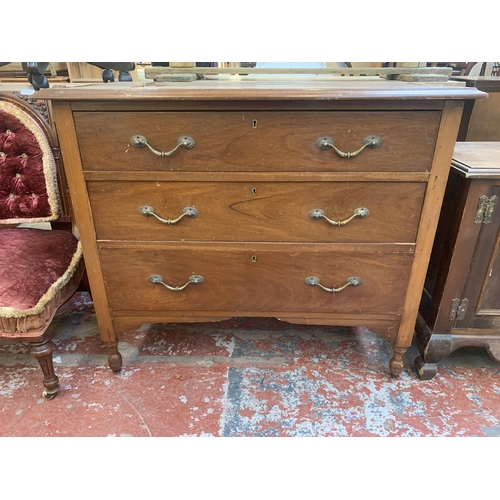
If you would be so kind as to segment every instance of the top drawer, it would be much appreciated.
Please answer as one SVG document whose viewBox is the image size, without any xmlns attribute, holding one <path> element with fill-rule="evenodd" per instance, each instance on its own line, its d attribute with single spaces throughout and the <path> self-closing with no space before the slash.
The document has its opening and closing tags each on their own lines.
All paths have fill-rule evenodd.
<svg viewBox="0 0 500 500">
<path fill-rule="evenodd" d="M 365 171 L 428 171 L 431 165 L 440 118 L 440 111 L 425 111 L 295 112 L 224 112 L 207 111 L 203 112 L 75 112 L 74 117 L 84 170 L 91 171 L 212 171 L 304 171 L 315 172 L 336 171 L 340 172 Z M 143 136 L 151 147 L 160 152 L 168 152 L 176 147 L 180 137 L 192 137 L 195 145 L 189 149 L 180 147 L 169 156 L 158 156 L 146 146 L 141 148 L 132 146 L 130 140 L 137 135 Z M 342 157 L 330 146 L 323 150 L 316 145 L 319 138 L 330 138 L 336 148 L 345 153 L 354 153 L 362 147 L 366 138 L 373 136 L 380 138 L 380 145 L 374 148 L 366 147 L 355 156 Z"/>
</svg>

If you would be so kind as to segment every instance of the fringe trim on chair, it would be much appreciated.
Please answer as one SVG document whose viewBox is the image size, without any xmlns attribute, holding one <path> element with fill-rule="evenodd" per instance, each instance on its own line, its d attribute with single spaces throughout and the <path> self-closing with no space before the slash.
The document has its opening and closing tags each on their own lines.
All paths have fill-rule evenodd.
<svg viewBox="0 0 500 500">
<path fill-rule="evenodd" d="M 51 216 L 34 218 L 18 218 L 1 220 L 0 224 L 17 224 L 26 223 L 49 222 L 58 219 L 60 214 L 60 205 L 56 177 L 56 165 L 52 150 L 45 135 L 33 118 L 30 117 L 27 113 L 11 103 L 4 101 L 0 101 L 0 108 L 11 114 L 21 121 L 21 123 L 29 129 L 34 135 L 42 151 L 42 162 L 46 188 L 47 189 L 48 201 L 52 214 Z"/>
<path fill-rule="evenodd" d="M 10 307 L 0 307 L 0 318 L 20 318 L 41 314 L 46 306 L 51 300 L 53 300 L 57 292 L 63 288 L 70 280 L 78 266 L 82 256 L 82 250 L 80 241 L 79 241 L 75 252 L 68 268 L 64 274 L 55 282 L 51 285 L 47 292 L 43 295 L 35 306 L 26 310 L 22 310 Z"/>
<path fill-rule="evenodd" d="M 82 258 L 70 280 L 62 289 L 57 292 L 53 300 L 48 303 L 41 314 L 33 316 L 28 316 L 21 318 L 4 318 L 0 317 L 0 338 L 5 338 L 12 341 L 30 341 L 32 342 L 43 341 L 45 333 L 50 326 L 53 319 L 62 305 L 73 296 L 85 271 L 85 266 Z"/>
</svg>

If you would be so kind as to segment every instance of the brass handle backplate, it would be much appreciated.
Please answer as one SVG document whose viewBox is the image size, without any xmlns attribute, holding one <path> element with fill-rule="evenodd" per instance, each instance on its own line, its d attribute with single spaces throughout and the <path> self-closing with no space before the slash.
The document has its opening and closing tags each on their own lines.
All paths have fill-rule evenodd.
<svg viewBox="0 0 500 500">
<path fill-rule="evenodd" d="M 193 138 L 188 136 L 183 136 L 179 137 L 178 142 L 176 147 L 171 150 L 167 152 L 163 151 L 159 151 L 155 149 L 148 144 L 147 140 L 144 136 L 140 135 L 135 135 L 131 137 L 130 142 L 131 145 L 137 148 L 142 148 L 147 147 L 155 154 L 162 157 L 169 156 L 173 153 L 180 147 L 186 149 L 190 149 L 195 146 L 195 142 Z"/>
<path fill-rule="evenodd" d="M 204 282 L 203 276 L 199 275 L 192 275 L 189 279 L 187 283 L 182 286 L 176 287 L 178 286 L 171 286 L 165 283 L 161 275 L 150 275 L 148 278 L 149 282 L 156 284 L 162 284 L 168 289 L 175 292 L 181 291 L 185 289 L 189 284 L 200 284 Z"/>
<path fill-rule="evenodd" d="M 172 225 L 178 223 L 182 218 L 186 217 L 191 218 L 195 218 L 198 216 L 198 212 L 196 208 L 192 207 L 184 207 L 183 211 L 182 215 L 181 215 L 175 219 L 165 219 L 161 217 L 156 214 L 154 208 L 150 206 L 143 206 L 139 208 L 139 214 L 146 216 L 153 216 L 161 222 L 168 225 Z"/>
<path fill-rule="evenodd" d="M 333 287 L 334 288 L 327 288 L 321 284 L 319 278 L 315 277 L 309 277 L 305 279 L 305 284 L 309 286 L 318 286 L 324 290 L 331 293 L 336 293 L 340 292 L 349 286 L 359 286 L 362 282 L 361 278 L 357 277 L 352 277 L 348 278 L 345 284 L 337 288 Z"/>
<path fill-rule="evenodd" d="M 363 144 L 359 149 L 353 152 L 344 152 L 340 150 L 335 146 L 332 138 L 328 137 L 323 137 L 319 138 L 316 142 L 316 147 L 323 150 L 330 149 L 334 149 L 336 153 L 342 157 L 347 158 L 351 158 L 356 156 L 362 151 L 366 148 L 376 148 L 380 146 L 381 142 L 380 137 L 376 136 L 369 136 L 364 139 Z"/>
<path fill-rule="evenodd" d="M 323 210 L 319 209 L 314 209 L 309 212 L 309 217 L 314 220 L 325 219 L 328 223 L 332 225 L 339 226 L 345 225 L 355 218 L 367 218 L 370 214 L 370 209 L 362 207 L 354 210 L 354 212 L 352 216 L 342 221 L 335 221 L 328 218 L 325 214 Z"/>
</svg>

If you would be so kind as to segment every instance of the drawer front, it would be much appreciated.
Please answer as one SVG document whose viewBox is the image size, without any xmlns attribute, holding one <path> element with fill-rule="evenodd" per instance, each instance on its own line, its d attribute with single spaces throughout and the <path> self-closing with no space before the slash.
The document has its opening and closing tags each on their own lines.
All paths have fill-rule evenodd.
<svg viewBox="0 0 500 500">
<path fill-rule="evenodd" d="M 74 117 L 84 170 L 91 171 L 154 170 L 165 171 L 428 171 L 431 165 L 440 118 L 439 111 L 291 112 L 247 112 L 75 112 Z M 356 151 L 362 147 L 365 137 L 376 136 L 380 138 L 380 145 L 372 149 L 367 147 L 356 156 L 348 158 L 340 157 L 333 148 L 319 149 L 316 144 L 318 139 L 325 137 L 332 139 L 334 146 L 344 153 Z M 138 148 L 131 145 L 130 138 L 137 135 L 145 137 L 149 145 L 157 151 L 169 152 L 177 146 L 180 137 L 192 137 L 195 146 L 188 150 L 180 147 L 169 156 L 159 157 L 146 147 Z"/>
<path fill-rule="evenodd" d="M 214 311 L 251 312 L 268 311 L 324 313 L 374 313 L 401 314 L 406 292 L 413 254 L 407 251 L 398 253 L 333 251 L 330 245 L 258 244 L 199 245 L 187 243 L 129 249 L 123 248 L 101 248 L 100 255 L 110 309 L 127 311 Z M 309 286 L 304 281 L 310 277 L 318 278 L 320 284 L 328 288 L 339 288 L 345 284 L 348 278 L 357 277 L 363 281 L 357 286 L 349 285 L 339 293 L 329 293 L 317 285 Z M 160 275 L 165 283 L 173 287 L 183 287 L 193 275 L 203 276 L 202 284 L 189 283 L 182 291 L 172 291 L 159 283 L 150 283 L 149 276 Z"/>
<path fill-rule="evenodd" d="M 97 240 L 170 241 L 222 241 L 357 242 L 364 243 L 375 242 L 408 243 L 415 241 L 420 212 L 425 189 L 425 183 L 351 182 L 174 182 L 128 182 L 94 181 L 87 184 L 97 236 Z M 153 215 L 141 215 L 141 207 L 152 207 L 155 214 L 168 222 L 183 216 L 175 225 L 161 222 Z M 185 209 L 197 209 L 196 218 L 183 215 Z M 334 226 L 327 219 L 345 224 Z M 324 214 L 310 213 L 315 210 L 321 210 Z M 369 213 L 365 211 L 355 212 L 359 209 L 368 209 Z M 349 220 L 354 214 L 361 214 Z"/>
</svg>

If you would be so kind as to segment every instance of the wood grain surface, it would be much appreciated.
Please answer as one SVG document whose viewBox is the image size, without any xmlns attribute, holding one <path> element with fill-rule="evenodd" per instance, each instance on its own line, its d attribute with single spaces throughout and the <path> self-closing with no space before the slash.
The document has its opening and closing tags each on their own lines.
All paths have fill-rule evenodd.
<svg viewBox="0 0 500 500">
<path fill-rule="evenodd" d="M 271 171 L 340 171 L 426 171 L 430 169 L 440 117 L 439 111 L 408 112 L 248 112 L 79 112 L 74 114 L 83 166 L 83 170 L 132 171 L 244 171 L 248 172 Z M 373 149 L 366 148 L 355 157 L 343 158 L 332 149 L 322 150 L 315 146 L 320 137 L 330 137 L 337 148 L 344 152 L 353 152 L 362 147 L 365 138 L 374 135 L 380 137 L 382 145 Z M 150 146 L 159 151 L 169 152 L 177 145 L 179 137 L 190 136 L 196 141 L 192 149 L 180 148 L 168 157 L 157 156 L 146 148 L 135 148 L 130 143 L 130 138 L 136 135 L 144 136 Z"/>
<path fill-rule="evenodd" d="M 335 250 L 329 245 L 271 244 L 245 243 L 239 244 L 173 243 L 150 245 L 138 244 L 130 248 L 100 248 L 101 262 L 111 310 L 232 311 L 235 316 L 241 311 L 278 311 L 340 313 L 401 313 L 413 256 L 412 251 L 387 253 L 377 251 L 365 252 L 351 248 L 345 251 Z M 329 293 L 317 287 L 306 286 L 305 278 L 316 275 L 327 288 L 342 286 L 349 277 L 359 276 L 363 283 L 356 287 L 350 286 L 338 293 Z M 191 275 L 203 275 L 205 282 L 197 285 L 190 284 L 182 292 L 173 292 L 159 284 L 150 284 L 148 277 L 154 274 L 160 274 L 169 286 L 183 286 Z"/>
<path fill-rule="evenodd" d="M 124 182 L 108 181 L 88 182 L 87 186 L 98 240 L 167 241 L 213 241 L 354 242 L 409 243 L 415 240 L 426 183 L 341 182 L 259 182 L 257 175 L 254 182 Z M 321 208 L 330 219 L 341 221 L 351 218 L 356 208 L 368 208 L 371 214 L 365 218 L 356 218 L 343 226 L 333 226 L 323 219 L 315 220 L 309 217 L 309 211 Z M 143 206 L 152 206 L 156 214 L 166 219 L 174 219 L 180 216 L 185 207 L 195 207 L 199 214 L 196 218 L 184 218 L 175 225 L 168 225 L 151 216 L 140 215 L 139 208 Z"/>
<path fill-rule="evenodd" d="M 456 82 L 438 83 L 405 82 L 368 77 L 352 78 L 334 77 L 312 78 L 286 78 L 266 77 L 247 78 L 241 79 L 221 79 L 215 78 L 191 82 L 147 83 L 138 82 L 130 83 L 121 82 L 96 84 L 75 84 L 55 85 L 48 89 L 42 89 L 34 94 L 34 99 L 67 100 L 74 102 L 98 102 L 121 101 L 125 103 L 136 101 L 146 102 L 157 101 L 197 101 L 201 102 L 212 101 L 224 102 L 229 100 L 254 101 L 254 106 L 270 101 L 292 101 L 296 100 L 309 101 L 364 101 L 369 102 L 375 100 L 397 101 L 414 100 L 426 101 L 433 100 L 457 100 L 486 98 L 487 94 L 472 87 L 456 86 Z"/>
</svg>

